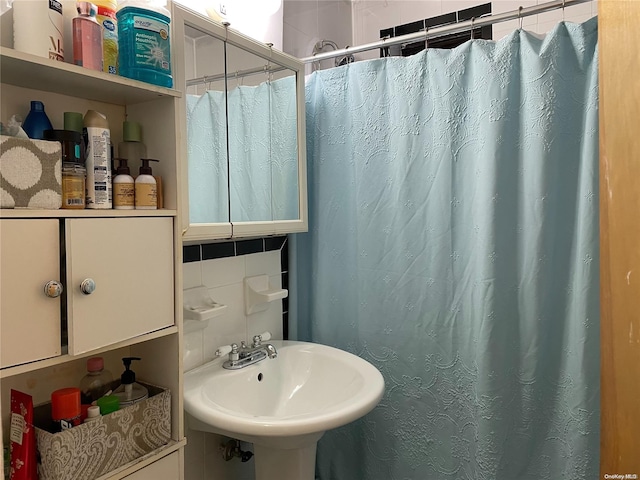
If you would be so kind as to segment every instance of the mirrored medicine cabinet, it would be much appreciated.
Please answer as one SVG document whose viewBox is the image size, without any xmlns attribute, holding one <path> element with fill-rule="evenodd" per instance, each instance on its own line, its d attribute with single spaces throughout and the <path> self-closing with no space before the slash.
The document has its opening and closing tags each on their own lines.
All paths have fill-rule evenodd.
<svg viewBox="0 0 640 480">
<path fill-rule="evenodd" d="M 182 117 L 183 153 L 183 238 L 184 242 L 210 239 L 273 235 L 307 230 L 305 122 L 304 117 L 304 68 L 300 61 L 205 17 L 174 2 L 174 38 L 184 39 L 184 58 L 176 57 L 176 86 L 184 92 Z"/>
</svg>

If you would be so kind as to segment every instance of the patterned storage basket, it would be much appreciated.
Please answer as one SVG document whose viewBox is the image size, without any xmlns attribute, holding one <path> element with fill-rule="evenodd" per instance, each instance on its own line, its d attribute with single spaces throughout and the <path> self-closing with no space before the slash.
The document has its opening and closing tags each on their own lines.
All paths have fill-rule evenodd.
<svg viewBox="0 0 640 480">
<path fill-rule="evenodd" d="M 50 404 L 35 408 L 36 437 L 39 456 L 38 474 L 40 480 L 93 480 L 141 457 L 167 444 L 171 437 L 171 396 L 169 390 L 143 383 L 149 390 L 150 397 L 135 404 L 101 417 L 97 420 L 87 423 L 53 434 L 38 428 L 38 422 L 50 420 Z"/>
<path fill-rule="evenodd" d="M 62 200 L 62 188 L 61 184 L 62 164 L 62 145 L 56 141 L 35 140 L 4 136 L 0 136 L 0 208 L 26 207 L 36 209 L 60 209 Z"/>
</svg>

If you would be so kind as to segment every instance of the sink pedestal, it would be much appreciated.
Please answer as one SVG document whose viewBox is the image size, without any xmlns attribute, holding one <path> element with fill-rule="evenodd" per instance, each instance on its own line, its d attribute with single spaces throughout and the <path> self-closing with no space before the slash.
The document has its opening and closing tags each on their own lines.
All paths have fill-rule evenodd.
<svg viewBox="0 0 640 480">
<path fill-rule="evenodd" d="M 272 448 L 261 445 L 254 444 L 255 480 L 281 480 L 285 479 L 308 480 L 315 480 L 316 441 L 313 444 L 294 449 L 284 449 Z"/>
</svg>

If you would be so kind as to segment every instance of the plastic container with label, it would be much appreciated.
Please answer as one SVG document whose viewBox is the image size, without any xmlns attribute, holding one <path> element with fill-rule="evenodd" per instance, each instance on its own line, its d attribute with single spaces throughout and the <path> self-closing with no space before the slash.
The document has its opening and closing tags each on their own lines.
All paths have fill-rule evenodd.
<svg viewBox="0 0 640 480">
<path fill-rule="evenodd" d="M 170 44 L 170 11 L 156 2 L 140 0 L 125 0 L 119 7 L 116 15 L 118 27 L 118 46 L 119 74 L 126 77 L 169 88 L 173 87 L 173 81 L 171 71 Z"/>
</svg>

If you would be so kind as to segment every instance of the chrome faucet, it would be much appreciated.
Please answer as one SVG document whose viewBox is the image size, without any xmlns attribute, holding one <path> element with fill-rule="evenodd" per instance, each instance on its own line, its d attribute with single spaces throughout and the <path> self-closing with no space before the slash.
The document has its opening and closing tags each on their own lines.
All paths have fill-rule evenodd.
<svg viewBox="0 0 640 480">
<path fill-rule="evenodd" d="M 250 347 L 242 340 L 240 347 L 235 343 L 231 345 L 231 350 L 229 353 L 228 360 L 223 363 L 223 368 L 228 369 L 240 369 L 258 362 L 267 358 L 273 359 L 277 357 L 277 352 L 274 346 L 270 344 L 262 344 L 262 338 L 260 334 L 253 337 L 253 342 Z"/>
</svg>

